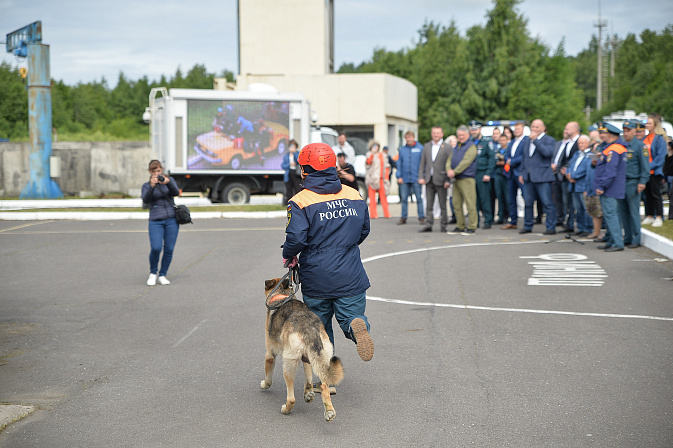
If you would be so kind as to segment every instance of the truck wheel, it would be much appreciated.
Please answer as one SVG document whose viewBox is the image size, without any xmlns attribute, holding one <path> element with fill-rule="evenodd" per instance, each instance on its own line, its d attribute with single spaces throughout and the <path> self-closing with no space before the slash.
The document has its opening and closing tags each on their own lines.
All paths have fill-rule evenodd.
<svg viewBox="0 0 673 448">
<path fill-rule="evenodd" d="M 236 170 L 240 168 L 242 163 L 242 160 L 240 155 L 237 155 L 231 160 L 230 165 L 231 163 L 231 168 Z"/>
<path fill-rule="evenodd" d="M 279 154 L 283 154 L 286 151 L 288 142 L 287 139 L 281 139 L 278 143 L 276 148 Z"/>
<path fill-rule="evenodd" d="M 246 185 L 239 183 L 226 184 L 223 190 L 221 197 L 222 202 L 227 203 L 234 205 L 243 205 L 249 202 L 250 196 L 250 191 Z"/>
</svg>

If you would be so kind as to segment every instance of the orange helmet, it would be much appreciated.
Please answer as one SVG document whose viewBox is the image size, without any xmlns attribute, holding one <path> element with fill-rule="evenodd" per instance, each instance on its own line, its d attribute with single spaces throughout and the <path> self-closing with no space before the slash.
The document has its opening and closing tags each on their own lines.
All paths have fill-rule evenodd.
<svg viewBox="0 0 673 448">
<path fill-rule="evenodd" d="M 336 156 L 333 150 L 329 145 L 322 143 L 311 143 L 302 148 L 298 158 L 299 165 L 307 165 L 318 171 L 337 166 L 336 165 Z"/>
</svg>

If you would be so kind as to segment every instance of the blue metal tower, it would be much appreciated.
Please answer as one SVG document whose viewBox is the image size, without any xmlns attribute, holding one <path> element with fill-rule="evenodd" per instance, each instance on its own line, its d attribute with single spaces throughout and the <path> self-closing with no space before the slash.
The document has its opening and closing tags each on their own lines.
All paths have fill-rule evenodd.
<svg viewBox="0 0 673 448">
<path fill-rule="evenodd" d="M 60 187 L 50 176 L 50 157 L 52 153 L 52 113 L 50 68 L 49 45 L 42 44 L 41 22 L 40 20 L 6 35 L 6 51 L 21 57 L 27 57 L 28 63 L 28 82 L 27 86 L 29 98 L 29 131 L 31 147 L 29 160 L 30 174 L 29 181 L 19 197 L 23 199 L 58 198 L 63 197 Z"/>
</svg>

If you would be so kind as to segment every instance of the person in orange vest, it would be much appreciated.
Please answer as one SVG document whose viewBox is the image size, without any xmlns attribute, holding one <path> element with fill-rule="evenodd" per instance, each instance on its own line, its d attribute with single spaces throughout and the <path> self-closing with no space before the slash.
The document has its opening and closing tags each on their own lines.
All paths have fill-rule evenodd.
<svg viewBox="0 0 673 448">
<path fill-rule="evenodd" d="M 625 198 L 626 186 L 626 176 L 627 144 L 620 136 L 621 130 L 615 126 L 608 123 L 598 123 L 598 131 L 605 133 L 605 142 L 607 146 L 603 149 L 595 169 L 593 188 L 600 199 L 605 224 L 608 231 L 609 237 L 605 244 L 597 247 L 607 252 L 624 251 L 624 242 L 619 218 L 618 201 Z"/>
<path fill-rule="evenodd" d="M 657 114 L 650 114 L 645 125 L 648 133 L 643 142 L 649 153 L 650 171 L 650 179 L 646 186 L 645 192 L 646 198 L 645 207 L 646 217 L 641 224 L 646 225 L 650 224 L 654 227 L 661 227 L 663 224 L 663 202 L 661 190 L 664 182 L 664 178 L 662 170 L 667 151 L 667 136 L 661 124 L 661 117 Z"/>
<path fill-rule="evenodd" d="M 387 155 L 380 150 L 379 142 L 373 141 L 369 143 L 369 150 L 366 156 L 366 169 L 365 182 L 368 188 L 370 217 L 374 219 L 378 219 L 376 193 L 378 193 L 385 219 L 391 217 L 388 205 L 386 192 L 389 187 L 390 183 L 389 173 L 391 168 Z"/>
</svg>

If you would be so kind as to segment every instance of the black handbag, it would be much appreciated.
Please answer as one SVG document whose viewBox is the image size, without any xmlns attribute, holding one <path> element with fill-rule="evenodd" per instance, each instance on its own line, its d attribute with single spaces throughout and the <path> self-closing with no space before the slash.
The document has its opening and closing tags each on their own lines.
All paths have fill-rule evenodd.
<svg viewBox="0 0 673 448">
<path fill-rule="evenodd" d="M 190 211 L 187 206 L 183 205 L 177 205 L 179 206 L 174 205 L 175 213 L 176 220 L 180 225 L 189 223 L 193 224 L 190 213 Z"/>
<path fill-rule="evenodd" d="M 188 207 L 184 205 L 175 205 L 174 198 L 166 195 L 162 189 L 161 194 L 172 201 L 175 212 L 175 216 L 177 223 L 181 225 L 189 223 L 193 224 L 190 211 Z"/>
</svg>

